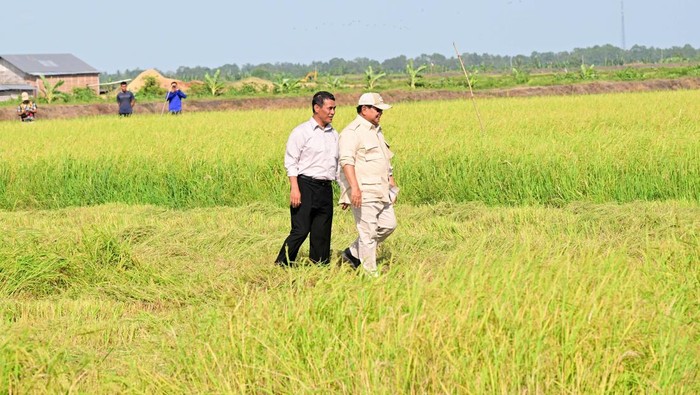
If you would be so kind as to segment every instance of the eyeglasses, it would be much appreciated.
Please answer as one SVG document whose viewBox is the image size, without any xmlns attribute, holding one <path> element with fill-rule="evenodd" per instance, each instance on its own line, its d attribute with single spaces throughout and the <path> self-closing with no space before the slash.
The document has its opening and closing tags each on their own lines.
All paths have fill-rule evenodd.
<svg viewBox="0 0 700 395">
<path fill-rule="evenodd" d="M 367 107 L 374 109 L 376 111 L 381 114 L 382 112 L 383 114 L 383 110 L 379 108 L 374 106 L 368 105 Z"/>
</svg>

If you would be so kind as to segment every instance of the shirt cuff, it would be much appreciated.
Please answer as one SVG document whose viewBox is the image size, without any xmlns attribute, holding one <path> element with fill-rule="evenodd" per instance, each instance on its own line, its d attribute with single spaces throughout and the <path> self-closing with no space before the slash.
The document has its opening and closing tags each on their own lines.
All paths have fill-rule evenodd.
<svg viewBox="0 0 700 395">
<path fill-rule="evenodd" d="M 354 158 L 341 158 L 339 161 L 340 169 L 341 169 L 346 165 L 350 165 L 354 166 L 355 164 Z"/>
</svg>

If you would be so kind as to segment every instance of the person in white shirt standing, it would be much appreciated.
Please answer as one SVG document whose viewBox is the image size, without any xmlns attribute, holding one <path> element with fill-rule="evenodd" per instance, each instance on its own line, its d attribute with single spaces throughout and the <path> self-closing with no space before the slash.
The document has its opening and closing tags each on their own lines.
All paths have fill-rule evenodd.
<svg viewBox="0 0 700 395">
<path fill-rule="evenodd" d="M 291 232 L 285 240 L 275 261 L 279 266 L 289 266 L 296 260 L 300 247 L 310 234 L 309 259 L 317 264 L 328 264 L 330 260 L 331 231 L 334 206 L 332 184 L 336 179 L 338 170 L 338 134 L 331 124 L 336 110 L 335 97 L 330 92 L 320 91 L 313 96 L 312 102 L 313 116 L 292 130 L 287 143 L 284 163 L 290 183 Z"/>
</svg>

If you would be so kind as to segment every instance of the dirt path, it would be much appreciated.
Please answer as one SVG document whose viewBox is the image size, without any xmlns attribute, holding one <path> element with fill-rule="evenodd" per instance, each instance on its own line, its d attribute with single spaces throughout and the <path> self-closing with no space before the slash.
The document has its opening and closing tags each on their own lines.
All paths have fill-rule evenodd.
<svg viewBox="0 0 700 395">
<path fill-rule="evenodd" d="M 700 78 L 684 78 L 682 79 L 623 82 L 596 82 L 566 85 L 531 87 L 519 87 L 507 89 L 479 91 L 475 93 L 476 98 L 495 97 L 521 97 L 555 95 L 574 95 L 689 89 L 700 89 Z M 310 106 L 310 98 L 304 97 L 284 98 L 267 97 L 239 99 L 233 98 L 217 100 L 186 100 L 185 110 L 189 112 L 238 110 L 262 108 L 292 108 Z M 98 115 L 116 115 L 117 109 L 116 103 L 97 103 L 93 104 L 39 106 L 38 120 L 47 119 L 69 118 Z M 382 91 L 382 95 L 388 103 L 430 100 L 449 100 L 467 97 L 467 93 L 463 91 L 429 90 L 408 91 L 402 90 Z M 163 102 L 136 104 L 135 113 L 161 113 Z M 336 95 L 338 105 L 354 105 L 360 93 L 340 93 Z M 0 120 L 16 120 L 15 106 L 0 108 Z"/>
</svg>

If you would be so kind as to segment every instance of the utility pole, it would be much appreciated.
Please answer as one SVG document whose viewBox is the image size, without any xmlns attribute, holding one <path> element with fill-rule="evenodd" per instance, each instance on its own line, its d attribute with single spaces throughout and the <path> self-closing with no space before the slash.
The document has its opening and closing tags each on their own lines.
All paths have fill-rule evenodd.
<svg viewBox="0 0 700 395">
<path fill-rule="evenodd" d="M 625 28 L 624 7 L 624 0 L 621 0 L 621 29 L 622 45 L 622 49 L 626 51 L 626 39 Z"/>
</svg>

